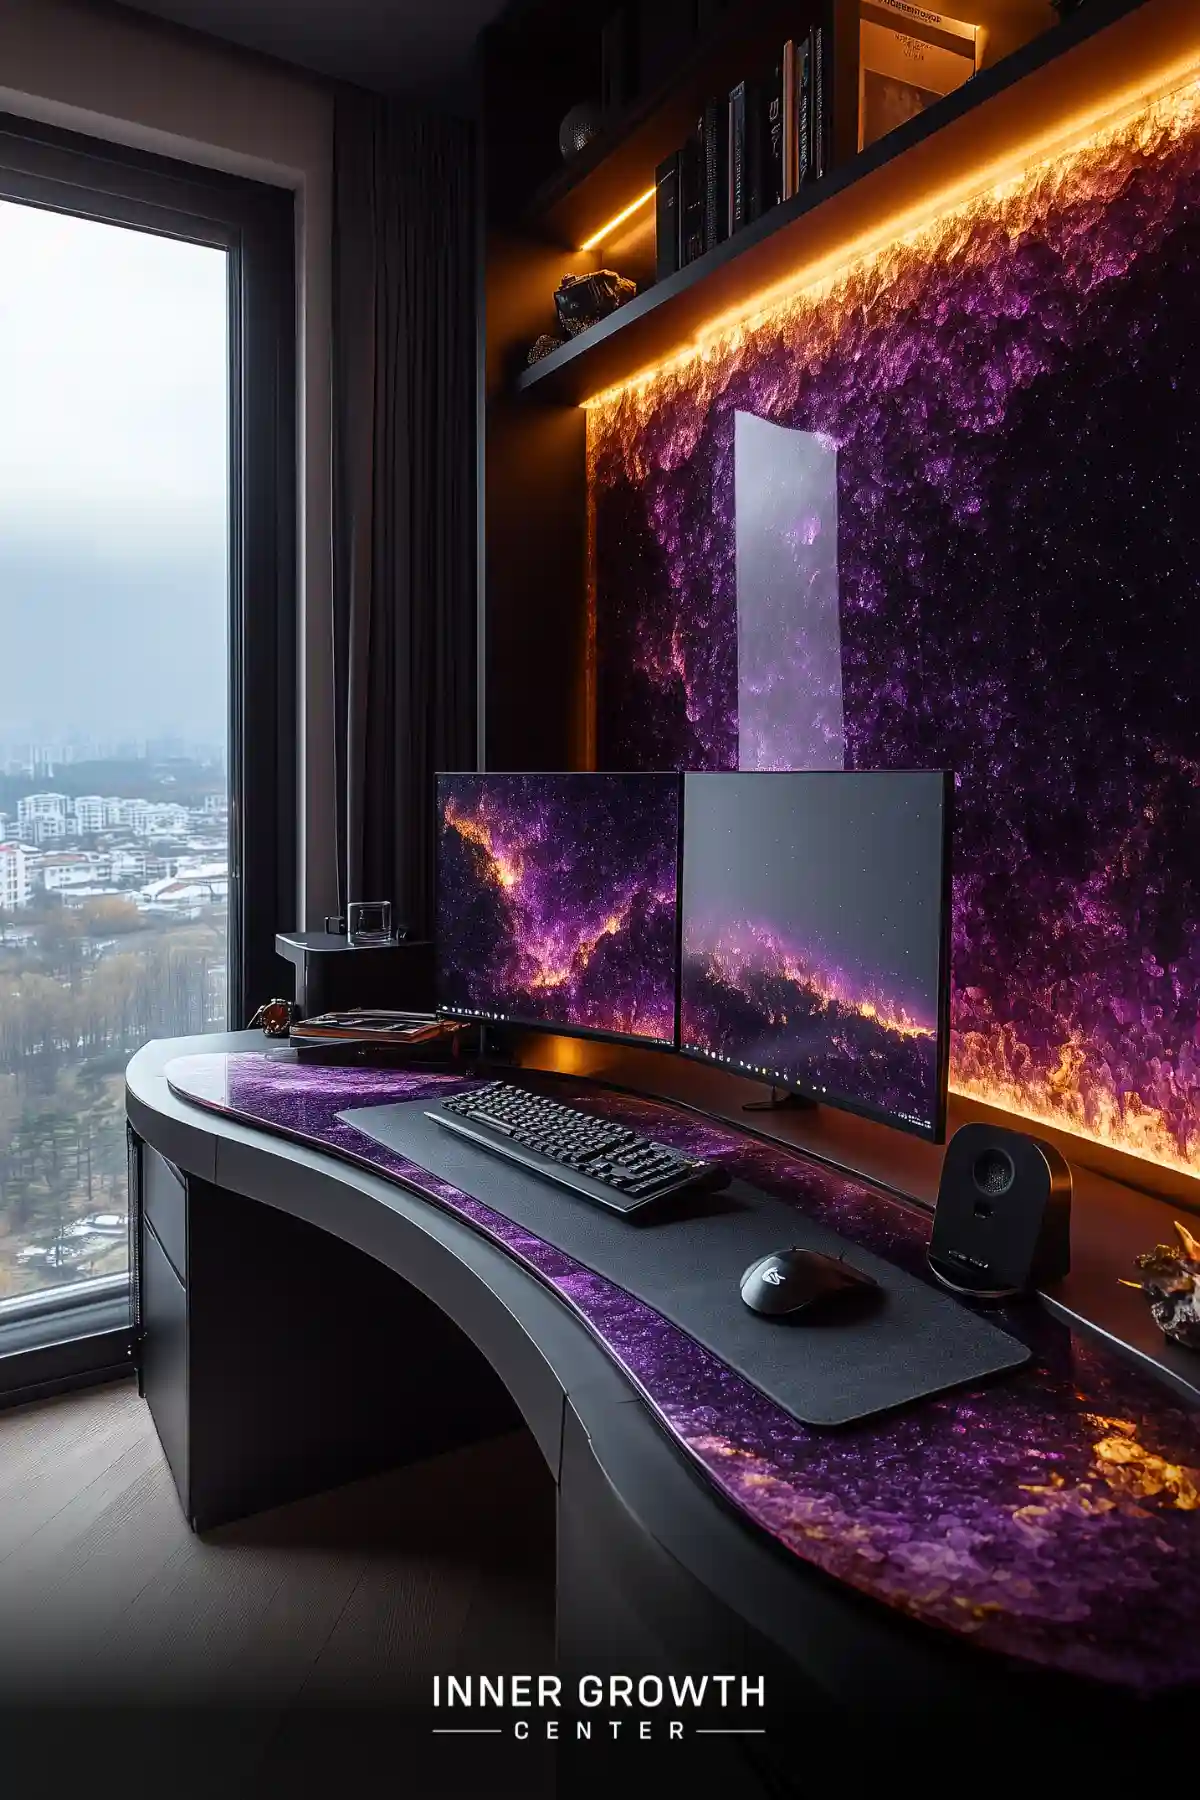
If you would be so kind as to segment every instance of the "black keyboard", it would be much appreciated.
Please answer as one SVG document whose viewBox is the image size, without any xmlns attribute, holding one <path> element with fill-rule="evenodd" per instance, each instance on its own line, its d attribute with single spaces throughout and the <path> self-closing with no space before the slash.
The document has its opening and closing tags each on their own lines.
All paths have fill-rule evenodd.
<svg viewBox="0 0 1200 1800">
<path fill-rule="evenodd" d="M 714 1191 L 726 1186 L 730 1177 L 720 1166 L 691 1157 L 612 1122 L 503 1082 L 494 1082 L 444 1102 L 425 1114 L 439 1125 L 589 1201 L 626 1214 L 686 1191 Z"/>
</svg>

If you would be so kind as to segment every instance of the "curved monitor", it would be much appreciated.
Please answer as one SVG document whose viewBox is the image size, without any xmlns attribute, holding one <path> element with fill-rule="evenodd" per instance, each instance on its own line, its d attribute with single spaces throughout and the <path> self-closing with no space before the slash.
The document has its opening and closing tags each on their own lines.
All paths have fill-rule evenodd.
<svg viewBox="0 0 1200 1800">
<path fill-rule="evenodd" d="M 676 1039 L 679 897 L 680 778 L 676 775 L 628 774 L 459 773 L 437 777 L 437 998 L 439 1011 L 454 1016 L 674 1047 Z"/>
<path fill-rule="evenodd" d="M 950 777 L 940 772 L 758 772 L 685 777 L 680 1046 L 685 1053 L 940 1142 L 945 1134 L 949 1025 L 949 845 Z"/>
</svg>

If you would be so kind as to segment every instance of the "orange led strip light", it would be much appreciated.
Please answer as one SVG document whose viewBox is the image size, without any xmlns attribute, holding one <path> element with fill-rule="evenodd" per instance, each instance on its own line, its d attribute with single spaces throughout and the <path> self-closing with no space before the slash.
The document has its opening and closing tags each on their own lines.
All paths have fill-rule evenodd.
<svg viewBox="0 0 1200 1800">
<path fill-rule="evenodd" d="M 621 225 L 650 203 L 655 198 L 656 188 L 652 186 L 623 209 L 578 247 L 581 252 L 590 250 L 599 246 Z"/>
</svg>

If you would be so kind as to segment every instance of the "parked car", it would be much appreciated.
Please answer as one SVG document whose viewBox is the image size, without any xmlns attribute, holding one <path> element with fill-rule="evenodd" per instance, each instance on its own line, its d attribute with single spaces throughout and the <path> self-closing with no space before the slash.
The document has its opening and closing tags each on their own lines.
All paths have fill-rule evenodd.
<svg viewBox="0 0 1200 1800">
<path fill-rule="evenodd" d="M 127 1216 L 123 1213 L 95 1213 L 79 1221 L 79 1229 L 84 1232 L 89 1232 L 103 1237 L 114 1238 L 123 1237 L 127 1230 Z"/>
</svg>

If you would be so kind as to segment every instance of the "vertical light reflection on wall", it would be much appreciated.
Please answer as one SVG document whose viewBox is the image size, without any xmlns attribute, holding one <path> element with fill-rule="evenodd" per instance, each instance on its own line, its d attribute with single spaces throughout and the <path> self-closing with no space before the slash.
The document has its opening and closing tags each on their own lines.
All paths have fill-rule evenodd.
<svg viewBox="0 0 1200 1800">
<path fill-rule="evenodd" d="M 742 769 L 842 769 L 845 765 L 841 644 L 837 552 L 837 447 L 823 434 L 784 427 L 739 410 L 735 417 L 735 522 L 737 610 L 739 764 Z"/>
</svg>

